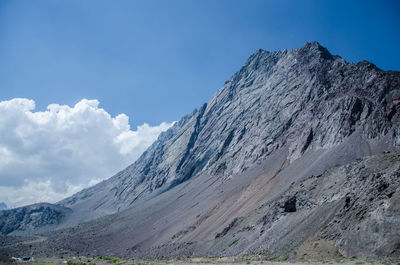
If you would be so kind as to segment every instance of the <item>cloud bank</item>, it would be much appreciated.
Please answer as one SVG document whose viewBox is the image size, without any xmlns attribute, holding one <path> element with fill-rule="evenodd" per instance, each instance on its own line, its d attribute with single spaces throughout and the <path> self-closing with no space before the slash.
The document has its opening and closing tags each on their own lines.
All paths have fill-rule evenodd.
<svg viewBox="0 0 400 265">
<path fill-rule="evenodd" d="M 0 200 L 14 207 L 43 201 L 50 202 L 56 202 L 82 189 L 111 176 L 135 161 L 157 138 L 160 133 L 168 129 L 173 124 L 164 122 L 157 126 L 152 126 L 145 124 L 138 126 L 135 131 L 131 131 L 128 115 L 122 114 L 113 117 L 103 109 L 99 107 L 99 101 L 83 99 L 72 107 L 65 105 L 52 104 L 48 106 L 46 111 L 35 111 L 35 102 L 29 99 L 21 98 L 0 102 Z"/>
</svg>

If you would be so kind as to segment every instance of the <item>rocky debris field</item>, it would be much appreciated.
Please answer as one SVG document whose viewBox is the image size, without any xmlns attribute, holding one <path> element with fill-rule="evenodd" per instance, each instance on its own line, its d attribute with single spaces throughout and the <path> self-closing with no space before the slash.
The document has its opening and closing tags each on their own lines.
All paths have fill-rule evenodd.
<svg viewBox="0 0 400 265">
<path fill-rule="evenodd" d="M 384 260 L 352 259 L 330 259 L 322 260 L 324 259 L 314 260 L 286 260 L 268 259 L 267 257 L 259 256 L 245 256 L 241 257 L 232 257 L 210 258 L 190 258 L 168 259 L 157 260 L 155 259 L 125 259 L 113 257 L 79 257 L 57 258 L 58 257 L 39 258 L 32 262 L 27 262 L 24 264 L 41 265 L 61 265 L 65 264 L 70 265 L 108 265 L 112 264 L 119 265 L 196 265 L 205 264 L 236 265 L 242 264 L 265 265 L 290 265 L 294 264 L 299 265 L 320 265 L 324 264 L 329 265 L 390 265 L 396 265 L 400 264 L 400 260 L 392 260 L 388 259 Z M 0 263 L 2 264 L 8 264 L 7 263 Z"/>
<path fill-rule="evenodd" d="M 194 249 L 198 252 L 196 256 L 226 256 L 259 255 L 272 258 L 297 259 L 337 259 L 354 256 L 367 259 L 394 258 L 398 257 L 400 238 L 397 233 L 400 229 L 400 154 L 391 152 L 367 157 L 346 165 L 333 168 L 288 185 L 288 189 L 271 199 L 260 200 L 251 210 L 235 218 L 217 231 L 209 241 L 186 243 L 177 243 L 197 230 L 204 231 L 200 222 L 188 226 L 186 230 L 181 226 L 182 231 L 170 236 L 170 243 L 156 247 L 137 249 L 126 256 L 162 258 L 183 256 L 183 253 L 193 253 Z M 22 255 L 51 256 L 61 254 L 71 256 L 83 251 L 94 254 L 99 249 L 96 245 L 104 227 L 113 217 L 109 217 L 101 222 L 92 223 L 85 228 L 69 229 L 48 233 L 33 237 L 1 237 L 4 252 Z M 102 244 L 110 249 L 114 247 L 113 242 L 105 240 Z M 112 219 L 118 225 L 119 219 Z M 93 242 L 91 246 L 88 242 Z"/>
</svg>

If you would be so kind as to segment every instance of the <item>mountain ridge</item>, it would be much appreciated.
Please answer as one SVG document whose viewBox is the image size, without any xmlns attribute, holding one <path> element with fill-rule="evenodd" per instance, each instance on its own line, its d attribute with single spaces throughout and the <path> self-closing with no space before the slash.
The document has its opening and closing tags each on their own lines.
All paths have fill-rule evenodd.
<svg viewBox="0 0 400 265">
<path fill-rule="evenodd" d="M 222 96 L 226 97 L 224 102 L 219 102 L 220 105 L 225 104 L 239 91 L 238 86 L 230 87 L 224 92 L 224 88 L 213 97 L 209 104 L 205 104 L 198 110 L 194 112 L 191 117 L 197 119 L 192 121 L 193 125 L 193 132 L 190 136 L 185 147 L 186 149 L 181 151 L 182 157 L 178 158 L 179 162 L 175 167 L 175 172 L 167 172 L 167 174 L 174 174 L 181 178 L 185 179 L 196 173 L 194 169 L 184 163 L 185 157 L 190 155 L 191 150 L 194 146 L 197 135 L 202 128 L 208 121 L 203 115 L 215 111 L 215 102 L 212 100 Z M 275 66 L 281 56 L 289 51 L 269 52 L 259 50 L 247 60 L 244 67 L 231 78 L 224 86 L 228 86 L 233 83 L 244 75 L 244 73 L 251 75 L 249 71 L 249 67 L 254 71 L 253 69 L 262 70 L 264 75 L 268 76 L 269 69 Z M 315 62 L 310 62 L 310 58 L 316 58 L 308 55 L 317 55 L 317 64 L 322 60 L 330 60 L 328 61 L 338 60 L 338 64 L 345 64 L 344 60 L 338 57 L 333 56 L 323 47 L 316 42 L 306 44 L 301 48 L 297 50 L 300 58 L 299 64 L 309 66 L 309 71 L 316 75 L 316 78 L 323 78 L 323 75 L 318 76 L 319 73 L 326 71 L 326 69 L 321 69 L 315 66 Z M 355 99 L 349 98 L 350 104 L 354 107 L 350 111 L 351 115 L 350 119 L 356 120 L 362 115 L 367 116 L 369 111 L 368 106 L 361 110 L 359 105 L 361 102 Z M 137 182 L 138 184 L 151 170 L 151 158 L 148 158 L 147 164 L 142 166 L 142 172 L 134 172 L 141 177 Z M 221 155 L 229 143 L 231 139 L 233 131 L 225 137 L 225 142 L 221 143 L 221 150 L 217 151 L 217 157 Z M 307 149 L 307 146 L 303 146 L 299 149 L 293 146 L 294 152 L 292 160 L 296 159 L 299 155 Z M 156 153 L 161 154 L 163 148 L 159 144 L 157 147 L 153 146 L 149 149 Z M 160 182 L 152 183 L 152 189 L 156 189 L 162 186 L 164 179 Z M 171 128 L 169 132 L 159 138 L 164 141 L 168 138 L 167 134 L 171 135 L 174 129 Z M 304 137 L 312 140 L 313 131 L 311 129 Z M 140 165 L 140 161 L 150 152 L 146 152 L 139 160 L 135 163 Z M 363 63 L 359 66 L 362 68 L 369 68 L 370 66 Z M 373 67 L 373 69 L 378 75 L 382 71 L 377 68 Z M 200 163 L 207 163 L 209 158 L 205 157 L 206 161 L 200 159 Z M 288 118 L 285 126 L 289 126 L 292 121 Z M 349 130 L 353 130 L 353 124 L 349 124 Z M 315 97 L 318 95 L 313 95 L 311 90 L 309 97 Z M 366 96 L 370 96 L 367 91 L 362 91 Z M 335 139 L 332 139 L 331 142 L 339 142 Z M 349 135 L 352 131 L 343 133 Z M 251 83 L 243 84 L 247 87 Z M 132 164 L 127 170 L 135 166 Z M 376 134 L 370 136 L 375 137 L 377 132 L 372 132 Z M 245 127 L 241 131 L 245 133 Z M 220 168 L 225 167 L 221 164 Z M 158 145 L 159 141 L 154 144 Z M 166 173 L 160 172 L 161 175 Z M 116 176 L 120 176 L 119 172 Z M 222 95 L 223 92 L 227 95 Z M 396 142 L 400 141 L 397 138 Z M 375 127 L 379 125 L 374 124 Z"/>
</svg>

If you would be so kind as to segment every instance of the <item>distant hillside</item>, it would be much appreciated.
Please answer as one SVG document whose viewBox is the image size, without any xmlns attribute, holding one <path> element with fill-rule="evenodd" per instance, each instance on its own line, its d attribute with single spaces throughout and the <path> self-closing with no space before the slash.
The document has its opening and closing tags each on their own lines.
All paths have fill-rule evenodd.
<svg viewBox="0 0 400 265">
<path fill-rule="evenodd" d="M 8 207 L 4 202 L 0 202 L 0 211 L 3 210 L 4 210 L 8 209 Z"/>
<path fill-rule="evenodd" d="M 0 212 L 0 230 L 1 234 L 10 235 L 23 235 L 46 231 L 55 229 L 73 210 L 64 207 L 47 203 L 39 203 L 31 205 L 8 210 L 4 210 Z"/>
</svg>

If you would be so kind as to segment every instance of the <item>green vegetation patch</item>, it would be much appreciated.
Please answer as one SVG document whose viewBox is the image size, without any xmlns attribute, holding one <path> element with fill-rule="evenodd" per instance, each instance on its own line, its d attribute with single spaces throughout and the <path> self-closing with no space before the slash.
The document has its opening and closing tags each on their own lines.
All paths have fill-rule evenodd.
<svg viewBox="0 0 400 265">
<path fill-rule="evenodd" d="M 81 261 L 77 261 L 75 262 L 70 260 L 66 262 L 68 263 L 66 264 L 71 265 L 86 265 L 86 263 Z"/>
<path fill-rule="evenodd" d="M 46 262 L 35 262 L 30 264 L 35 265 L 57 265 L 57 263 L 48 262 L 50 263 Z"/>
<path fill-rule="evenodd" d="M 112 263 L 116 263 L 117 262 L 121 259 L 120 258 L 114 257 L 100 257 L 100 259 L 112 261 Z"/>
</svg>

